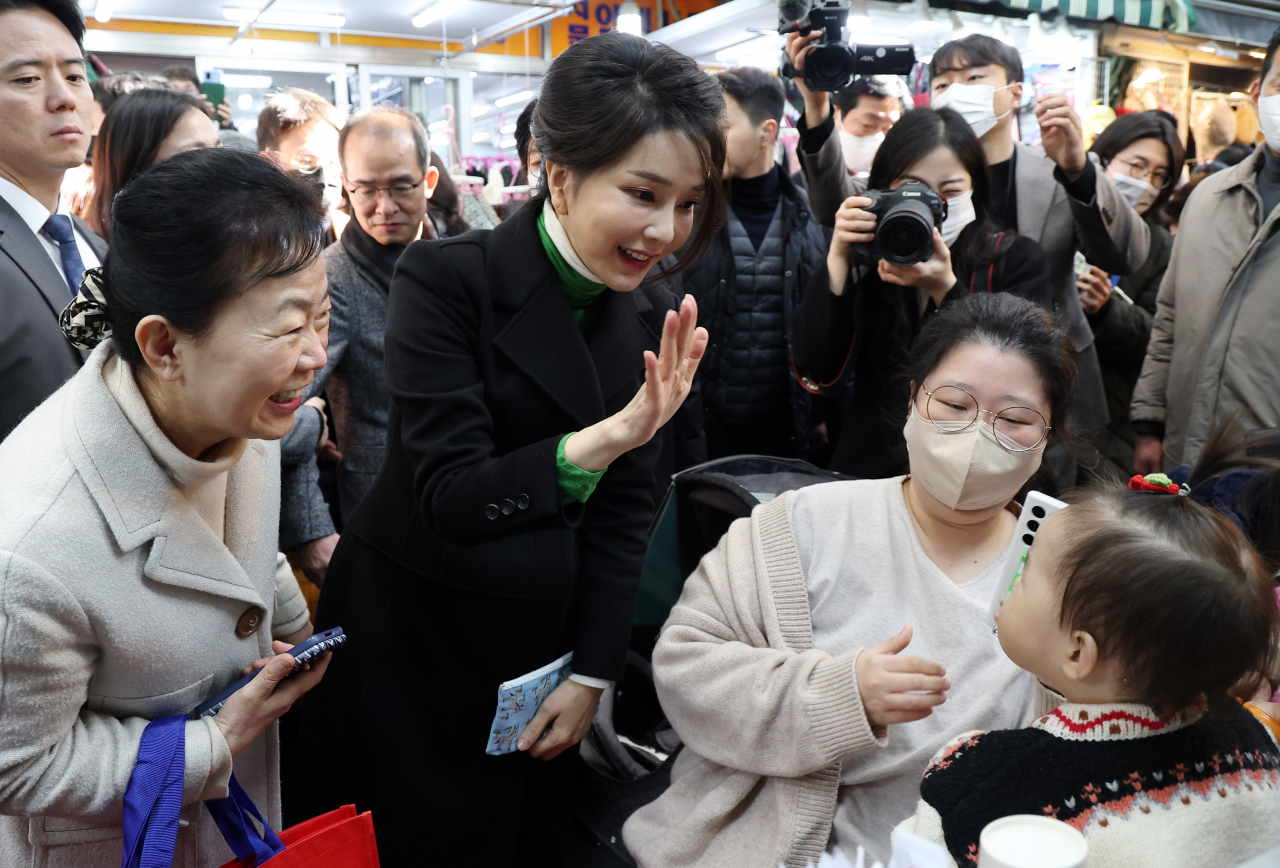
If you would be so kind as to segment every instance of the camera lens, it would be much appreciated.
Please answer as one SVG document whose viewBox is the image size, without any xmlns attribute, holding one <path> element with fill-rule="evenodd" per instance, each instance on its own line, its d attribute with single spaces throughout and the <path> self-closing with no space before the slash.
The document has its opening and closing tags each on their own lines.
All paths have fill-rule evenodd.
<svg viewBox="0 0 1280 868">
<path fill-rule="evenodd" d="M 876 240 L 881 258 L 896 266 L 909 266 L 930 258 L 933 252 L 933 242 L 932 235 L 934 227 L 933 215 L 925 205 L 917 201 L 899 202 L 888 210 L 880 221 L 876 233 Z"/>
</svg>

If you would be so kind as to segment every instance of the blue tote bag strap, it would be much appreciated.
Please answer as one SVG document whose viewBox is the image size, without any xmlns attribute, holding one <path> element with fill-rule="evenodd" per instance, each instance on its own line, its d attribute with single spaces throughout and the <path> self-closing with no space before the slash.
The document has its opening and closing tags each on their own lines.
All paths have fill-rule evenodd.
<svg viewBox="0 0 1280 868">
<path fill-rule="evenodd" d="M 124 842 L 122 868 L 173 868 L 185 777 L 185 725 L 190 719 L 187 715 L 154 719 L 147 726 L 141 738 L 137 761 L 124 798 Z M 229 780 L 229 797 L 204 803 L 237 859 L 253 857 L 255 865 L 260 865 L 284 849 L 284 845 L 269 826 L 233 774 Z M 255 818 L 262 827 L 261 833 L 253 823 Z"/>
<path fill-rule="evenodd" d="M 149 723 L 142 735 L 137 759 L 124 800 L 123 834 L 124 840 L 122 868 L 171 868 L 174 858 L 183 791 L 185 764 L 185 733 L 186 715 L 154 719 Z"/>
<path fill-rule="evenodd" d="M 213 818 L 228 845 L 238 859 L 255 856 L 255 865 L 261 864 L 285 849 L 284 845 L 266 822 L 252 801 L 232 774 L 229 784 L 230 795 L 222 799 L 205 801 L 205 807 Z M 256 819 L 263 829 L 260 834 L 250 818 Z"/>
</svg>

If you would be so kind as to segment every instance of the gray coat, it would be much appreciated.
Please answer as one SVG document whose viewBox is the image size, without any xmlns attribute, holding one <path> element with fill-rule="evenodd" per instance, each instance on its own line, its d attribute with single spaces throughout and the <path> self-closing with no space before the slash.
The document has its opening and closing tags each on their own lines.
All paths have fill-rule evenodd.
<svg viewBox="0 0 1280 868">
<path fill-rule="evenodd" d="M 1280 221 L 1280 207 L 1264 215 L 1256 180 L 1265 149 L 1260 147 L 1251 157 L 1202 181 L 1191 195 L 1182 214 L 1168 267 L 1159 291 L 1146 358 L 1132 399 L 1131 416 L 1137 430 L 1147 433 L 1151 423 L 1163 424 L 1165 467 L 1194 462 L 1215 423 L 1236 413 L 1247 428 L 1280 428 L 1280 299 L 1280 241 L 1275 230 Z"/>
<path fill-rule="evenodd" d="M 1096 155 L 1091 154 L 1097 187 L 1093 201 L 1083 203 L 1072 198 L 1055 176 L 1056 164 L 1040 149 L 1018 143 L 1015 180 L 1019 234 L 1039 242 L 1048 259 L 1055 311 L 1062 327 L 1068 331 L 1078 355 L 1077 424 L 1086 429 L 1102 428 L 1109 420 L 1092 331 L 1080 305 L 1074 270 L 1074 253 L 1079 248 L 1090 262 L 1112 274 L 1127 274 L 1146 262 L 1150 229 L 1121 196 L 1099 165 Z M 831 134 L 817 153 L 798 152 L 815 216 L 825 225 L 834 225 L 835 213 L 846 197 L 860 194 L 865 188 L 865 181 L 850 176 L 844 166 L 839 137 Z"/>
<path fill-rule="evenodd" d="M 372 275 L 357 264 L 341 242 L 329 246 L 324 253 L 332 307 L 329 330 L 328 361 L 305 391 L 304 400 L 327 390 L 337 441 L 344 456 L 338 467 L 338 485 L 342 516 L 349 516 L 375 483 L 385 457 L 390 400 L 384 372 L 384 340 L 387 323 L 387 289 Z M 336 532 L 328 508 L 318 485 L 319 476 L 314 449 L 320 433 L 319 413 L 310 408 L 298 414 L 298 423 L 282 444 L 283 473 L 280 542 L 284 551 Z"/>
<path fill-rule="evenodd" d="M 140 738 L 150 718 L 184 713 L 232 682 L 251 661 L 269 655 L 272 635 L 288 635 L 306 624 L 308 614 L 296 582 L 277 554 L 278 450 L 274 444 L 251 440 L 237 464 L 228 471 L 224 545 L 176 488 L 105 386 L 101 367 L 113 350 L 110 340 L 101 345 L 72 379 L 26 418 L 0 446 L 0 763 L 0 865 L 55 868 L 117 868 L 122 852 L 122 802 L 136 759 Z M 212 868 L 233 858 L 200 800 L 225 796 L 232 757 L 212 717 L 186 724 L 185 788 L 175 867 Z M 281 809 L 275 724 L 234 759 L 236 776 L 269 822 L 280 828 Z M 270 614 L 272 626 L 242 638 L 236 629 L 252 609 Z"/>
<path fill-rule="evenodd" d="M 66 279 L 54 264 L 44 246 L 18 214 L 4 199 L 0 197 L 0 440 L 4 439 L 13 428 L 80 368 L 85 354 L 68 343 L 58 327 L 58 317 L 71 298 Z M 101 260 L 106 255 L 107 245 L 77 217 L 72 217 L 77 229 Z"/>
</svg>

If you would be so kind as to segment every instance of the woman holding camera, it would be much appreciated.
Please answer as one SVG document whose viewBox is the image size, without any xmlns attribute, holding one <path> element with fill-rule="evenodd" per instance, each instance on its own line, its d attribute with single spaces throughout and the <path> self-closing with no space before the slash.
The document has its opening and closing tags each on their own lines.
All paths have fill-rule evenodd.
<svg viewBox="0 0 1280 868">
<path fill-rule="evenodd" d="M 796 368 L 805 388 L 820 393 L 853 376 L 852 408 L 832 455 L 831 469 L 864 478 L 882 478 L 906 472 L 900 417 L 904 391 L 897 376 L 913 340 L 928 319 L 955 300 L 974 293 L 1008 292 L 1053 309 L 1046 256 L 1034 240 L 999 230 L 990 215 L 991 185 L 982 145 L 960 113 L 922 108 L 910 112 L 888 132 L 873 162 L 866 195 L 849 197 L 839 209 L 825 269 L 816 273 L 794 322 L 792 337 Z M 886 237 L 877 241 L 876 227 L 897 199 L 890 194 L 907 183 L 919 184 L 946 201 L 946 217 L 922 252 L 927 258 L 908 266 L 895 265 L 880 255 L 908 252 Z"/>
</svg>

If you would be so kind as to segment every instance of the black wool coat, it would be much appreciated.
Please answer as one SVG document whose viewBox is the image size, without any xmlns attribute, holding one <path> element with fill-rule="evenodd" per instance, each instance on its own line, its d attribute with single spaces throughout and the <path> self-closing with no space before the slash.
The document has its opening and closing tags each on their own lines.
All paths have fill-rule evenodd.
<svg viewBox="0 0 1280 868">
<path fill-rule="evenodd" d="M 586 504 L 561 504 L 555 456 L 561 438 L 623 409 L 643 384 L 643 352 L 658 351 L 663 318 L 678 303 L 669 289 L 648 284 L 630 293 L 607 292 L 600 322 L 589 340 L 581 336 L 535 227 L 539 208 L 527 208 L 494 229 L 410 245 L 399 261 L 390 292 L 386 346 L 387 386 L 392 399 L 387 458 L 375 487 L 350 520 L 326 576 L 316 628 L 341 625 L 351 640 L 334 658 L 323 682 L 306 697 L 302 726 L 303 749 L 311 768 L 297 809 L 302 817 L 349 802 L 374 810 L 383 865 L 468 863 L 482 851 L 487 865 L 531 856 L 515 844 L 522 828 L 544 803 L 558 806 L 553 816 L 568 817 L 568 807 L 551 794 L 571 770 L 572 752 L 548 764 L 521 754 L 495 757 L 484 754 L 499 685 L 573 651 L 575 673 L 616 681 L 622 673 L 647 539 L 660 437 L 611 464 Z"/>
</svg>

